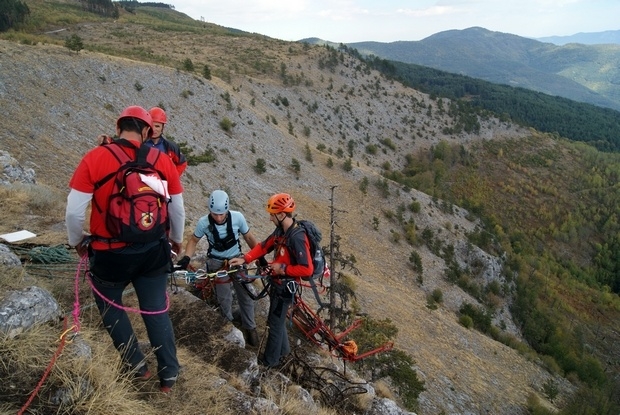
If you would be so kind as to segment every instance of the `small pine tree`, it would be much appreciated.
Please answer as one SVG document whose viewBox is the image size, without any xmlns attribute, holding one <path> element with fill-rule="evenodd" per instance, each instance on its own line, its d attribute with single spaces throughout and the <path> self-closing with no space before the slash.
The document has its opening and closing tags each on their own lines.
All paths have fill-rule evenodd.
<svg viewBox="0 0 620 415">
<path fill-rule="evenodd" d="M 209 66 L 205 64 L 203 68 L 203 72 L 202 73 L 205 79 L 210 80 L 212 79 L 211 72 Z"/>
<path fill-rule="evenodd" d="M 362 195 L 367 195 L 368 187 L 369 183 L 369 179 L 366 177 L 364 177 L 360 182 L 359 187 L 360 191 L 364 194 Z"/>
<path fill-rule="evenodd" d="M 81 38 L 76 34 L 73 34 L 65 40 L 65 47 L 72 51 L 74 51 L 77 53 L 84 48 L 83 42 Z"/>
<path fill-rule="evenodd" d="M 266 172 L 266 163 L 265 159 L 261 158 L 258 158 L 256 161 L 256 166 L 255 164 L 254 168 L 257 174 L 262 174 Z"/>
<path fill-rule="evenodd" d="M 300 171 L 301 167 L 300 163 L 296 158 L 292 158 L 291 164 L 291 168 L 296 174 L 298 178 Z"/>
<path fill-rule="evenodd" d="M 312 163 L 313 159 L 311 149 L 308 143 L 306 143 L 305 148 L 305 158 L 308 162 Z"/>
<path fill-rule="evenodd" d="M 352 166 L 352 160 L 353 159 L 349 158 L 343 163 L 343 167 L 344 171 L 349 172 L 351 171 L 353 167 Z"/>
<path fill-rule="evenodd" d="M 194 69 L 194 65 L 191 59 L 189 58 L 187 58 L 183 61 L 182 66 L 183 70 L 190 72 L 193 72 L 195 68 Z"/>
</svg>

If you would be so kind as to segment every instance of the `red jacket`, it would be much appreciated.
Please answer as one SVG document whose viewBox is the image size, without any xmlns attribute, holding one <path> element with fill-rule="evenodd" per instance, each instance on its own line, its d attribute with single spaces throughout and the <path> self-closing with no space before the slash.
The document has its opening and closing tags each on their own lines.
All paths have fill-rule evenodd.
<svg viewBox="0 0 620 415">
<path fill-rule="evenodd" d="M 175 165 L 177 169 L 179 177 L 184 172 L 187 166 L 187 161 L 185 157 L 181 152 L 179 146 L 174 142 L 165 138 L 162 134 L 157 144 L 154 144 L 151 140 L 147 140 L 146 143 L 148 145 L 154 147 L 168 155 Z"/>
<path fill-rule="evenodd" d="M 287 265 L 285 276 L 276 276 L 275 279 L 282 278 L 293 278 L 299 282 L 303 278 L 308 278 L 312 276 L 313 272 L 312 257 L 310 253 L 310 245 L 306 233 L 302 230 L 297 222 L 294 222 L 285 233 L 279 227 L 265 240 L 257 245 L 243 256 L 246 263 L 250 263 L 267 254 L 273 251 L 274 257 L 272 263 L 282 263 Z"/>
</svg>

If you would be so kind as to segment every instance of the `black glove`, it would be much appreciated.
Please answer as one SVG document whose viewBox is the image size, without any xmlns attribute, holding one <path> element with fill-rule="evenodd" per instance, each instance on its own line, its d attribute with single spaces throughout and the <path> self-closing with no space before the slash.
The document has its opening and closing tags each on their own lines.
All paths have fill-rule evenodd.
<svg viewBox="0 0 620 415">
<path fill-rule="evenodd" d="M 190 262 L 190 257 L 186 255 L 177 262 L 177 266 L 184 270 L 186 270 Z"/>
</svg>

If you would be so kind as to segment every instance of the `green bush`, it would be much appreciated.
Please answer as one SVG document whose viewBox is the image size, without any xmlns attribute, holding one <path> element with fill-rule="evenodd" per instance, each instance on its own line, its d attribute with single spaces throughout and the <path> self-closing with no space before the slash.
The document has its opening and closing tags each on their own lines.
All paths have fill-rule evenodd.
<svg viewBox="0 0 620 415">
<path fill-rule="evenodd" d="M 262 174 L 266 172 L 266 163 L 265 159 L 261 158 L 259 158 L 256 160 L 256 164 L 254 167 L 255 172 L 258 174 Z"/>
<path fill-rule="evenodd" d="M 301 169 L 301 167 L 300 163 L 296 158 L 292 158 L 291 164 L 290 166 L 293 171 L 298 175 Z"/>
<path fill-rule="evenodd" d="M 193 166 L 197 165 L 201 163 L 210 163 L 216 161 L 215 151 L 209 147 L 204 150 L 202 154 L 198 155 L 193 155 L 193 149 L 185 142 L 179 142 L 178 144 L 181 152 L 186 158 L 188 165 Z"/>
<path fill-rule="evenodd" d="M 411 212 L 415 213 L 419 213 L 421 209 L 421 206 L 419 202 L 418 201 L 414 201 L 410 203 L 409 208 Z"/>
<path fill-rule="evenodd" d="M 474 327 L 478 330 L 484 333 L 489 333 L 491 326 L 491 316 L 481 308 L 473 305 L 469 303 L 464 303 L 459 310 L 462 316 L 470 317 L 472 321 Z"/>
<path fill-rule="evenodd" d="M 365 195 L 367 195 L 369 181 L 368 177 L 365 176 L 360 182 L 359 184 L 359 188 L 361 192 Z"/>
<path fill-rule="evenodd" d="M 540 402 L 540 398 L 535 394 L 533 393 L 528 396 L 527 400 L 527 404 L 528 414 L 533 415 L 552 415 L 556 413 L 548 409 Z"/>
<path fill-rule="evenodd" d="M 351 171 L 353 167 L 352 166 L 352 160 L 353 159 L 349 158 L 343 163 L 343 170 L 347 172 L 349 172 Z"/>
<path fill-rule="evenodd" d="M 189 72 L 193 72 L 195 68 L 194 69 L 194 65 L 191 59 L 190 58 L 186 58 L 182 63 L 182 69 Z"/>
<path fill-rule="evenodd" d="M 552 402 L 556 398 L 559 393 L 559 389 L 557 385 L 553 379 L 549 378 L 543 385 L 542 389 L 546 397 Z"/>
<path fill-rule="evenodd" d="M 378 377 L 390 377 L 394 386 L 396 387 L 406 409 L 412 411 L 417 410 L 418 403 L 417 401 L 419 394 L 425 390 L 424 381 L 418 379 L 417 374 L 414 368 L 415 362 L 411 357 L 404 352 L 399 350 L 394 350 L 379 355 L 377 359 Z"/>
<path fill-rule="evenodd" d="M 374 144 L 369 144 L 365 146 L 365 150 L 367 154 L 374 155 L 377 153 L 378 147 Z"/>
<path fill-rule="evenodd" d="M 212 79 L 211 72 L 209 66 L 205 64 L 203 68 L 203 72 L 202 73 L 205 79 L 210 80 Z"/>
<path fill-rule="evenodd" d="M 77 53 L 84 48 L 84 45 L 82 40 L 77 34 L 73 34 L 65 40 L 65 42 L 64 46 L 69 49 L 69 50 L 74 51 Z"/>
<path fill-rule="evenodd" d="M 234 127 L 234 124 L 229 118 L 225 117 L 220 121 L 219 125 L 221 129 L 228 133 L 230 133 L 231 132 L 233 127 Z"/>
<path fill-rule="evenodd" d="M 473 321 L 471 317 L 467 315 L 461 315 L 459 318 L 459 323 L 466 328 L 470 329 L 471 328 L 473 327 Z"/>
<path fill-rule="evenodd" d="M 421 273 L 423 272 L 423 268 L 421 258 L 418 252 L 416 251 L 412 251 L 409 257 L 409 262 L 413 265 L 413 269 L 418 272 Z"/>
</svg>

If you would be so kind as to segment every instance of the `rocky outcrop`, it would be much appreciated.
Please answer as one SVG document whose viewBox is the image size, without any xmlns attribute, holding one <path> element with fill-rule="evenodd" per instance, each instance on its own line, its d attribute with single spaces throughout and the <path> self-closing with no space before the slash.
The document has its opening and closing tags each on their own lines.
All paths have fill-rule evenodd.
<svg viewBox="0 0 620 415">
<path fill-rule="evenodd" d="M 6 335 L 10 338 L 14 337 L 27 330 L 36 324 L 40 324 L 60 318 L 62 314 L 59 305 L 49 292 L 39 287 L 33 286 L 22 290 L 10 292 L 0 304 L 0 332 Z"/>
<path fill-rule="evenodd" d="M 0 150 L 0 168 L 2 173 L 0 176 L 0 185 L 5 185 L 13 183 L 22 183 L 35 184 L 35 171 L 31 168 L 25 168 L 20 165 L 17 160 L 12 157 L 8 152 Z"/>
<path fill-rule="evenodd" d="M 0 264 L 9 268 L 21 267 L 21 262 L 19 257 L 9 249 L 6 245 L 0 243 Z"/>
</svg>

